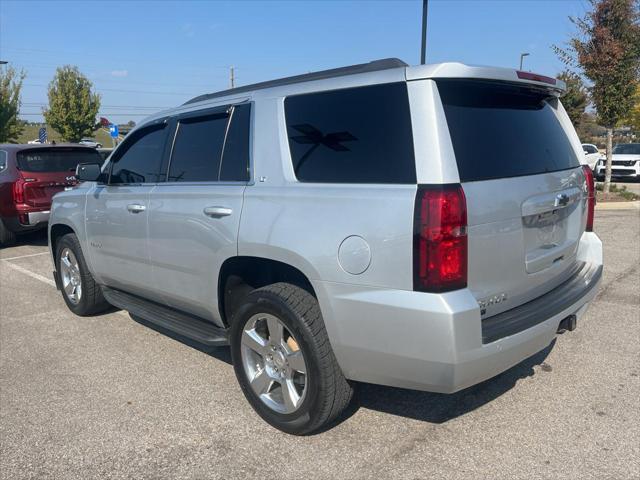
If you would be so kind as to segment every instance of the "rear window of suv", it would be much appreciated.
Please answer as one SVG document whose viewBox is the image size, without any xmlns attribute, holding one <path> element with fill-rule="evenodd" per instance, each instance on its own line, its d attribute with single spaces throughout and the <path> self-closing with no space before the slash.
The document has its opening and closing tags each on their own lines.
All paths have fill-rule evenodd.
<svg viewBox="0 0 640 480">
<path fill-rule="evenodd" d="M 579 167 L 579 160 L 549 101 L 549 95 L 542 91 L 516 85 L 504 84 L 473 80 L 452 80 L 437 80 L 438 88 L 443 105 L 455 154 L 461 182 L 467 182 L 538 174 Z"/>
<path fill-rule="evenodd" d="M 406 83 L 393 83 L 290 96 L 285 101 L 285 112 L 289 145 L 294 172 L 300 182 L 338 183 L 370 183 L 395 184 L 416 183 L 416 178 L 411 123 Z"/>
<path fill-rule="evenodd" d="M 62 147 L 58 147 L 54 149 L 39 148 L 32 150 L 28 150 L 17 152 L 17 165 L 19 170 L 27 172 L 60 172 L 75 171 L 76 166 L 80 163 L 102 163 L 102 160 L 97 151 L 90 149 L 69 149 Z"/>
</svg>

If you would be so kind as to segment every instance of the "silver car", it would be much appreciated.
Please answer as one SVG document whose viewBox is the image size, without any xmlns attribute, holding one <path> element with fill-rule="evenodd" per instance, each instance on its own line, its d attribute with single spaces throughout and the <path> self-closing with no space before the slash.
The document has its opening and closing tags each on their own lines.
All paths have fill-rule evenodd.
<svg viewBox="0 0 640 480">
<path fill-rule="evenodd" d="M 582 146 L 559 99 L 565 87 L 561 81 L 528 72 L 450 63 L 411 67 L 395 58 L 268 82 L 201 96 L 138 124 L 104 164 L 79 165 L 80 187 L 55 195 L 48 231 L 56 281 L 69 308 L 78 315 L 96 314 L 112 304 L 174 333 L 210 346 L 230 345 L 236 375 L 247 400 L 268 423 L 288 433 L 305 434 L 321 429 L 338 417 L 351 401 L 356 381 L 438 392 L 455 392 L 493 377 L 548 346 L 558 331 L 573 330 L 596 292 L 602 275 L 602 244 L 593 231 L 594 193 L 592 170 L 581 166 Z"/>
</svg>

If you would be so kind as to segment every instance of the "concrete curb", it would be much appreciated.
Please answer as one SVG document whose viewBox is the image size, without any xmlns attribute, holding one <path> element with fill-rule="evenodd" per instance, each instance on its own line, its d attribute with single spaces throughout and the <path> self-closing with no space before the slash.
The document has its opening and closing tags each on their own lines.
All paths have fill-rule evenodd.
<svg viewBox="0 0 640 480">
<path fill-rule="evenodd" d="M 635 209 L 640 210 L 640 201 L 631 201 L 627 202 L 599 202 L 595 205 L 597 210 L 622 210 Z"/>
</svg>

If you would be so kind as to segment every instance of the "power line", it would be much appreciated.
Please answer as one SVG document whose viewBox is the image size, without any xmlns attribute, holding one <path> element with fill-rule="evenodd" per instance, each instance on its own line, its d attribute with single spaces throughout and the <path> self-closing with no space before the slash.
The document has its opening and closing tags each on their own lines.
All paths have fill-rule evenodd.
<svg viewBox="0 0 640 480">
<path fill-rule="evenodd" d="M 185 96 L 198 95 L 198 93 L 180 92 L 158 92 L 148 91 L 134 90 L 112 89 L 100 88 L 95 90 L 99 91 L 97 92 L 105 91 L 123 93 L 151 94 L 166 95 L 174 95 Z M 24 86 L 39 87 L 46 87 L 49 85 L 41 84 L 35 84 L 25 83 Z"/>
<path fill-rule="evenodd" d="M 101 105 L 101 107 L 108 108 L 114 108 L 137 109 L 147 109 L 158 110 L 167 109 L 173 107 L 161 106 L 144 106 L 122 105 Z M 40 106 L 48 106 L 48 103 L 42 102 L 22 102 L 23 106 L 35 107 Z"/>
</svg>

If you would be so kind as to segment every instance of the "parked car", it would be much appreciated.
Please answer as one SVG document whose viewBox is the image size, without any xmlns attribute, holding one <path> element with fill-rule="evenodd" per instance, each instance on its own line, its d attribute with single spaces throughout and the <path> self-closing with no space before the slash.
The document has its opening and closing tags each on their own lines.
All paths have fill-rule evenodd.
<svg viewBox="0 0 640 480">
<path fill-rule="evenodd" d="M 87 182 L 55 196 L 49 232 L 56 281 L 71 312 L 88 316 L 114 305 L 163 328 L 210 346 L 230 345 L 236 376 L 249 403 L 270 425 L 294 434 L 312 433 L 335 419 L 350 403 L 355 380 L 449 394 L 491 378 L 548 346 L 558 331 L 573 330 L 596 291 L 602 275 L 602 244 L 593 231 L 594 191 L 592 170 L 580 164 L 581 144 L 559 99 L 565 83 L 533 73 L 452 63 L 410 67 L 396 58 L 257 84 L 202 96 L 142 121 L 116 149 L 102 170 L 98 163 L 78 166 L 78 177 Z"/>
<path fill-rule="evenodd" d="M 594 171 L 598 160 L 602 159 L 602 155 L 599 151 L 595 145 L 589 144 L 582 144 L 584 155 L 584 160 L 587 165 Z"/>
<path fill-rule="evenodd" d="M 17 235 L 45 227 L 48 220 L 52 195 L 76 184 L 75 169 L 79 163 L 100 161 L 100 157 L 93 148 L 74 146 L 61 146 L 25 144 L 0 144 L 0 246 L 6 246 L 15 242 Z"/>
<path fill-rule="evenodd" d="M 39 138 L 37 139 L 35 139 L 27 142 L 27 144 L 41 144 L 44 142 L 41 142 Z"/>
<path fill-rule="evenodd" d="M 91 138 L 85 137 L 86 138 L 82 138 L 79 142 L 79 144 L 88 146 L 96 148 L 102 148 L 102 144 L 101 144 L 95 141 L 97 140 Z"/>
<path fill-rule="evenodd" d="M 640 143 L 628 143 L 626 144 L 619 144 L 614 147 L 612 151 L 612 169 L 611 171 L 612 177 L 621 180 L 636 180 L 640 179 Z M 606 164 L 606 159 L 604 158 L 598 161 L 595 172 L 598 180 L 603 180 L 605 176 Z"/>
</svg>

